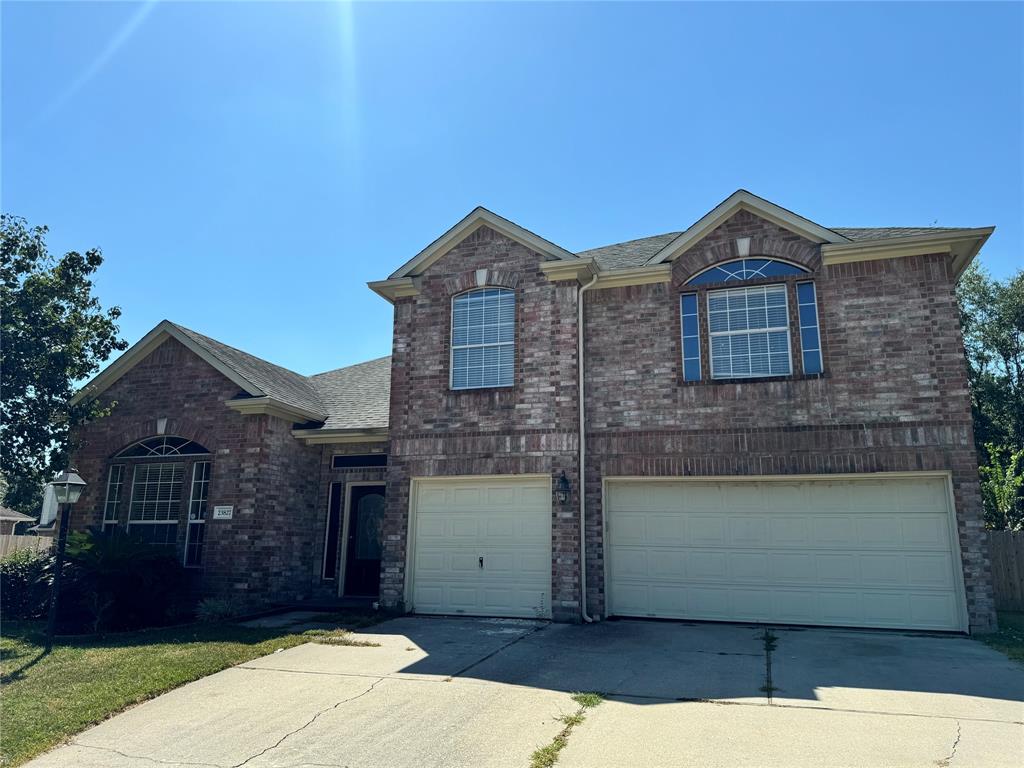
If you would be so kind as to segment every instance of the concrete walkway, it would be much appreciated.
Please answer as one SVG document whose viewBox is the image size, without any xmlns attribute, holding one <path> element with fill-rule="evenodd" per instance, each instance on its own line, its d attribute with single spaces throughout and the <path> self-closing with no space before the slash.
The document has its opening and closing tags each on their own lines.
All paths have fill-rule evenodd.
<svg viewBox="0 0 1024 768">
<path fill-rule="evenodd" d="M 124 768 L 128 766 L 208 766 L 212 768 L 288 768 L 338 766 L 361 768 L 528 766 L 532 751 L 549 743 L 564 725 L 556 718 L 576 711 L 570 692 L 599 690 L 608 697 L 573 731 L 558 768 L 613 766 L 1021 766 L 1024 756 L 1024 668 L 971 639 L 833 630 L 779 630 L 769 672 L 761 631 L 754 627 L 629 621 L 577 626 L 511 620 L 400 618 L 357 634 L 378 647 L 298 646 L 225 671 L 161 696 L 83 733 L 71 743 L 29 763 L 35 768 Z"/>
</svg>

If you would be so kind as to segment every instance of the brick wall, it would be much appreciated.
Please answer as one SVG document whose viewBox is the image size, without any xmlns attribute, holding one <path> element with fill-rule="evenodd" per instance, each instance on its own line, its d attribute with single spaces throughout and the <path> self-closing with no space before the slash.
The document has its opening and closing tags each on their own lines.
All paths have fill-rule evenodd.
<svg viewBox="0 0 1024 768">
<path fill-rule="evenodd" d="M 309 592 L 308 565 L 314 551 L 312 526 L 321 448 L 308 448 L 290 436 L 291 424 L 266 415 L 244 416 L 224 406 L 224 401 L 238 395 L 238 387 L 174 339 L 168 339 L 102 394 L 101 403 L 114 405 L 110 414 L 80 429 L 75 461 L 88 486 L 76 507 L 72 524 L 75 530 L 101 523 L 109 458 L 128 444 L 159 434 L 159 420 L 166 419 L 164 433 L 194 440 L 210 450 L 211 472 L 201 586 L 204 594 L 221 595 L 258 604 L 301 598 Z M 184 499 L 178 530 L 178 556 L 183 544 L 192 459 L 185 459 Z M 218 521 L 210 520 L 213 505 L 233 505 L 233 519 Z M 121 527 L 127 523 L 131 476 L 129 465 L 120 517 Z"/>
<path fill-rule="evenodd" d="M 576 283 L 552 283 L 538 270 L 543 256 L 482 226 L 424 272 L 419 296 L 400 299 L 395 302 L 390 421 L 390 465 L 388 477 L 381 601 L 388 606 L 403 604 L 410 478 L 422 476 L 546 473 L 556 478 L 563 470 L 578 488 L 576 424 L 578 419 L 576 376 Z M 449 337 L 451 296 L 477 285 L 476 270 L 487 269 L 486 285 L 512 288 L 516 295 L 516 352 L 514 385 L 509 388 L 454 392 L 449 389 Z M 556 618 L 573 619 L 579 612 L 578 549 L 578 514 L 569 506 L 553 508 L 552 609 Z"/>
<path fill-rule="evenodd" d="M 588 453 L 588 603 L 597 614 L 604 610 L 601 477 L 619 475 L 662 476 L 685 475 L 810 474 L 927 470 L 951 470 L 972 630 L 987 630 L 994 620 L 990 573 L 982 521 L 967 381 L 952 278 L 943 255 L 860 262 L 822 268 L 817 246 L 742 211 L 674 262 L 672 282 L 595 291 L 586 296 L 586 334 Z M 794 346 L 795 374 L 783 380 L 682 382 L 679 295 L 686 280 L 709 263 L 736 257 L 734 239 L 752 236 L 750 254 L 779 256 L 810 268 L 817 288 L 825 372 L 822 377 L 804 377 L 799 369 L 799 350 Z M 706 304 L 703 289 L 699 298 L 702 336 L 706 336 Z M 706 337 L 702 347 L 703 371 L 709 373 Z"/>
</svg>

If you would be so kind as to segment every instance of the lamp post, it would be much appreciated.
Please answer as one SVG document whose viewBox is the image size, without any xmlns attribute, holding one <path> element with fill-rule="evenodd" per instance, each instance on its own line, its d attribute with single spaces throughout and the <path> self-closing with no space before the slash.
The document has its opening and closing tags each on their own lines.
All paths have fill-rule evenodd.
<svg viewBox="0 0 1024 768">
<path fill-rule="evenodd" d="M 52 649 L 57 613 L 58 602 L 71 508 L 79 499 L 86 483 L 73 468 L 64 470 L 55 477 L 49 484 L 52 488 L 58 505 L 63 505 L 60 515 L 53 579 L 48 612 L 45 652 L 49 653 Z"/>
</svg>

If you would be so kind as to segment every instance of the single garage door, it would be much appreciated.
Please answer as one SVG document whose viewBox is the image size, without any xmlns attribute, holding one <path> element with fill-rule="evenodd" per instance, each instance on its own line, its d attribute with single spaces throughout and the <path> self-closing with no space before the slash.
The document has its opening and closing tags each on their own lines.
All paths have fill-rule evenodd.
<svg viewBox="0 0 1024 768">
<path fill-rule="evenodd" d="M 411 596 L 415 613 L 550 618 L 551 577 L 551 482 L 549 476 L 495 476 L 466 479 L 413 479 Z"/>
<path fill-rule="evenodd" d="M 944 477 L 932 476 L 885 478 L 874 476 L 863 479 L 812 479 L 797 481 L 607 480 L 605 499 L 608 526 L 609 610 L 614 615 L 664 617 L 709 620 L 948 630 L 966 630 L 952 515 Z"/>
</svg>

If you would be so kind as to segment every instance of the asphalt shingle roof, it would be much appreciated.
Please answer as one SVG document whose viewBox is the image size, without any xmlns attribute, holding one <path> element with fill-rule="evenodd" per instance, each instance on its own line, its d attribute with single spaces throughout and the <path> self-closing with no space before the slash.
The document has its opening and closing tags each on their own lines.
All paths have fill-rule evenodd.
<svg viewBox="0 0 1024 768">
<path fill-rule="evenodd" d="M 682 233 L 671 232 L 660 235 L 637 239 L 578 252 L 577 257 L 592 257 L 602 269 L 609 270 L 622 269 L 641 266 L 649 262 L 650 258 L 662 248 Z M 931 234 L 958 229 L 951 227 L 887 227 L 883 228 L 830 228 L 835 232 L 854 241 L 875 240 Z"/>
<path fill-rule="evenodd" d="M 269 362 L 177 324 L 172 325 L 218 360 L 222 364 L 244 379 L 252 383 L 268 396 L 285 403 L 315 413 L 326 414 L 327 410 L 318 392 L 307 377 Z"/>
<path fill-rule="evenodd" d="M 328 417 L 323 429 L 360 429 L 387 428 L 389 421 L 389 408 L 391 357 L 388 356 L 311 376 L 309 380 L 327 408 Z"/>
<path fill-rule="evenodd" d="M 915 236 L 932 234 L 959 229 L 954 227 L 884 227 L 882 228 L 832 228 L 833 231 L 854 241 L 863 241 Z"/>
<path fill-rule="evenodd" d="M 592 257 L 602 269 L 611 270 L 641 266 L 647 263 L 651 257 L 678 236 L 681 232 L 672 232 L 663 234 L 637 239 L 578 252 L 577 257 Z"/>
</svg>

